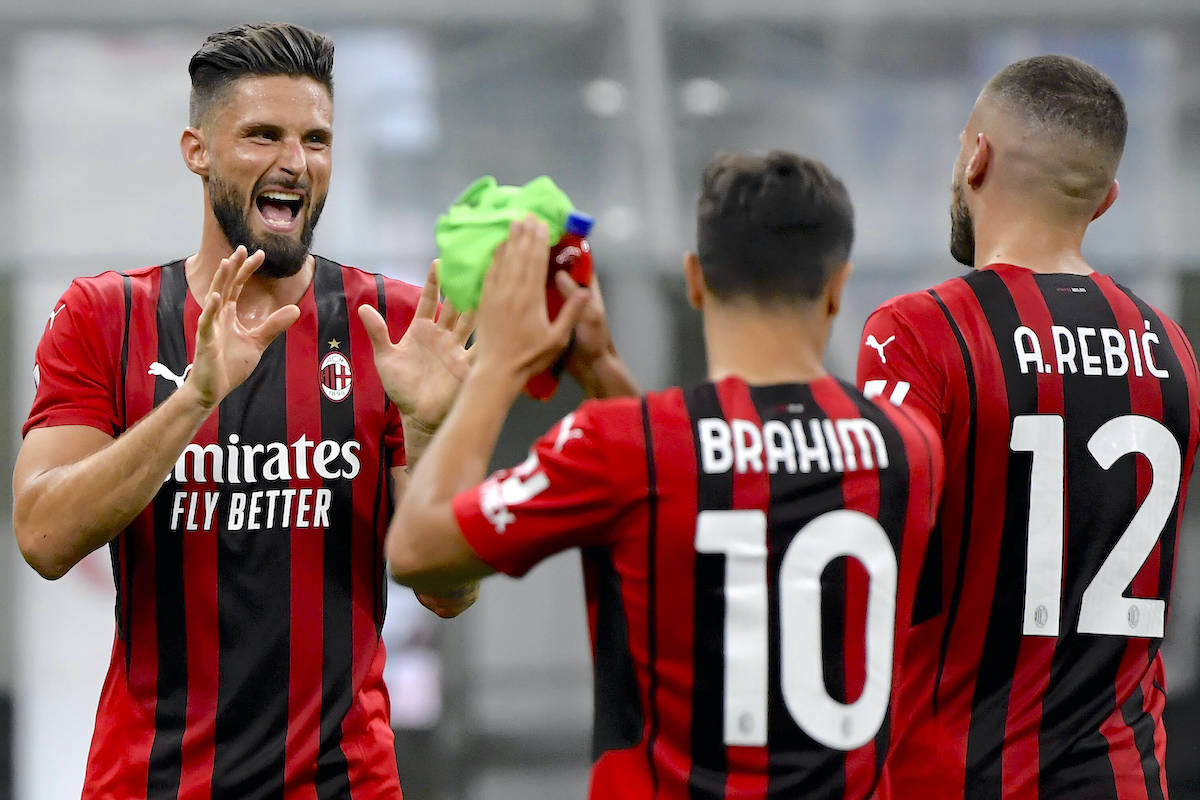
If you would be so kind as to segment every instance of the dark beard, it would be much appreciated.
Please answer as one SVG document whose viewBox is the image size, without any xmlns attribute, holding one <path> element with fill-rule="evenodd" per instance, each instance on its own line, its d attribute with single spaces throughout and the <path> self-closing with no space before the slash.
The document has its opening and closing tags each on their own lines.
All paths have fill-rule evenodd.
<svg viewBox="0 0 1200 800">
<path fill-rule="evenodd" d="M 299 240 L 269 233 L 257 238 L 251 229 L 249 216 L 253 211 L 241 207 L 237 194 L 234 188 L 214 176 L 210 178 L 210 200 L 214 216 L 231 246 L 245 245 L 250 255 L 260 249 L 264 251 L 265 261 L 257 272 L 267 278 L 278 279 L 294 276 L 303 266 L 309 251 L 317 222 L 323 209 L 324 196 L 314 202 L 309 215 L 302 227 Z M 251 196 L 257 196 L 257 187 Z"/>
<path fill-rule="evenodd" d="M 960 189 L 956 186 L 952 190 L 950 247 L 950 251 L 953 258 L 961 264 L 970 268 L 974 268 L 975 252 L 975 240 L 971 213 L 964 200 Z"/>
</svg>

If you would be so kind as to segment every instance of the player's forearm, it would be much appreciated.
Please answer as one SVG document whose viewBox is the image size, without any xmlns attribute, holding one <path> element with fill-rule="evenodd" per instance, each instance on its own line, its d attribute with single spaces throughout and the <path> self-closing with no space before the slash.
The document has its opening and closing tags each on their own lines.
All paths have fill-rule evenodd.
<svg viewBox="0 0 1200 800">
<path fill-rule="evenodd" d="M 615 350 L 610 350 L 605 355 L 586 365 L 574 365 L 570 373 L 580 385 L 586 397 L 596 399 L 626 396 L 636 396 L 640 394 L 640 389 L 626 365 Z"/>
<path fill-rule="evenodd" d="M 116 537 L 152 500 L 181 453 L 211 413 L 186 384 L 151 413 L 107 445 L 77 460 L 22 477 L 14 497 L 14 530 L 24 558 L 44 577 L 56 580 L 87 555 Z"/>
<path fill-rule="evenodd" d="M 455 548 L 461 540 L 452 508 L 453 497 L 479 483 L 486 477 L 488 464 L 508 410 L 524 383 L 519 376 L 478 363 L 472 370 L 446 419 L 422 456 L 420 464 L 409 477 L 388 534 L 388 556 L 396 578 L 423 591 L 437 591 L 450 588 L 455 576 L 438 576 L 440 564 L 455 555 Z"/>
</svg>

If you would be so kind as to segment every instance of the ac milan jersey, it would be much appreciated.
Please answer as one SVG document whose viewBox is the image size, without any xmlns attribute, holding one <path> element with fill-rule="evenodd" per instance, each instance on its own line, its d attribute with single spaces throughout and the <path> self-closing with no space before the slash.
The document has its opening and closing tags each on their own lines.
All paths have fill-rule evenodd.
<svg viewBox="0 0 1200 800">
<path fill-rule="evenodd" d="M 1166 690 L 1160 648 L 1166 619 L 1178 530 L 1197 443 L 1198 376 L 1194 353 L 1178 325 L 1104 275 L 1039 274 L 1010 265 L 993 265 L 927 290 L 888 301 L 867 320 L 857 377 L 865 391 L 927 415 L 944 438 L 947 482 L 920 587 L 901 688 L 901 712 L 914 720 L 889 763 L 893 787 L 903 796 L 962 798 L 1165 798 L 1163 708 Z"/>
<path fill-rule="evenodd" d="M 941 453 L 932 430 L 828 377 L 809 384 L 750 386 L 736 378 L 630 399 L 587 402 L 536 443 L 527 460 L 454 499 L 454 512 L 471 547 L 495 569 L 518 576 L 552 553 L 574 546 L 582 550 L 595 668 L 595 724 L 591 798 L 865 798 L 881 787 L 880 768 L 898 720 L 891 712 L 893 659 L 900 654 L 941 478 Z"/>
<path fill-rule="evenodd" d="M 381 387 L 369 339 L 354 314 L 363 302 L 381 309 L 395 334 L 407 326 L 416 308 L 417 288 L 317 258 L 314 279 L 300 302 L 301 318 L 269 346 L 253 373 L 222 402 L 180 457 L 153 501 L 110 545 L 117 591 L 115 644 L 98 711 L 83 795 L 86 800 L 257 798 L 300 800 L 397 798 L 399 793 L 379 635 L 384 609 L 383 539 L 390 512 L 389 468 L 404 463 L 399 415 Z M 117 437 L 180 387 L 191 365 L 199 307 L 189 292 L 183 261 L 165 266 L 76 280 L 59 301 L 37 350 L 38 389 L 25 430 L 48 425 L 89 425 Z"/>
</svg>

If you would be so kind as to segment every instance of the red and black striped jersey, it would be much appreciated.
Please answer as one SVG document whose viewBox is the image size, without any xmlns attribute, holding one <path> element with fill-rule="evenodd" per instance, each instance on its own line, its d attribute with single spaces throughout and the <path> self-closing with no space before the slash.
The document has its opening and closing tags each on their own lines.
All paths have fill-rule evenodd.
<svg viewBox="0 0 1200 800">
<path fill-rule="evenodd" d="M 383 677 L 384 650 L 379 637 L 385 599 L 383 541 L 391 509 L 389 469 L 404 463 L 400 417 L 381 386 L 365 330 L 354 315 L 365 302 L 383 311 L 394 336 L 407 327 L 416 309 L 417 288 L 317 258 L 314 279 L 300 302 L 301 318 L 269 346 L 252 375 L 223 401 L 182 454 L 153 501 L 110 545 L 117 593 L 115 646 L 101 696 L 86 775 L 85 800 L 264 798 L 295 800 L 397 798 L 400 792 Z M 188 289 L 183 261 L 164 266 L 75 280 L 62 297 L 36 351 L 38 387 L 26 428 L 86 424 L 118 437 L 181 386 L 191 363 L 200 308 Z"/>
<path fill-rule="evenodd" d="M 962 798 L 1165 798 L 1163 710 L 1165 683 L 1160 652 L 1183 506 L 1197 444 L 1198 375 L 1193 350 L 1177 324 L 1104 275 L 1039 274 L 1011 265 L 995 265 L 883 304 L 867 321 L 857 369 L 860 387 L 927 416 L 943 436 L 947 480 L 914 613 L 915 624 L 901 678 L 901 712 L 915 721 L 897 744 L 888 772 L 900 796 Z"/>
<path fill-rule="evenodd" d="M 538 441 L 525 462 L 456 497 L 453 508 L 467 540 L 480 557 L 499 571 L 520 576 L 544 557 L 567 548 L 581 547 L 595 666 L 595 717 L 591 798 L 865 798 L 880 790 L 881 765 L 897 724 L 890 678 L 901 651 L 941 480 L 941 455 L 934 432 L 925 423 L 867 401 L 849 385 L 828 377 L 810 383 L 751 387 L 737 377 L 630 399 L 587 402 Z"/>
</svg>

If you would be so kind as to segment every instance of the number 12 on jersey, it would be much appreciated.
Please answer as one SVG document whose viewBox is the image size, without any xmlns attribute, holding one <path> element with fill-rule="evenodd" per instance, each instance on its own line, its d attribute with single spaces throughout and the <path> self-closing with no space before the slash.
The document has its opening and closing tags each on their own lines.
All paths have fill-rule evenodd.
<svg viewBox="0 0 1200 800">
<path fill-rule="evenodd" d="M 1178 443 L 1168 429 L 1155 419 L 1136 415 L 1122 415 L 1102 424 L 1087 442 L 1088 451 L 1105 471 L 1123 456 L 1139 453 L 1147 459 L 1152 471 L 1152 483 L 1145 498 L 1082 595 L 1078 628 L 1079 633 L 1162 638 L 1164 632 L 1165 602 L 1123 595 L 1152 551 L 1170 517 L 1178 493 L 1181 474 L 1181 455 Z M 1032 452 L 1023 634 L 1039 636 L 1059 636 L 1063 578 L 1065 446 L 1063 417 L 1055 415 L 1024 415 L 1013 418 L 1010 448 L 1016 452 Z"/>
<path fill-rule="evenodd" d="M 877 520 L 861 512 L 839 509 L 820 515 L 798 530 L 783 556 L 778 577 L 781 691 L 789 713 L 800 728 L 818 743 L 841 750 L 851 750 L 866 744 L 877 734 L 888 709 L 892 670 L 898 566 L 893 544 Z M 762 510 L 708 510 L 698 514 L 695 544 L 696 552 L 725 555 L 724 706 L 724 742 L 729 746 L 762 746 L 767 745 L 768 713 L 768 643 L 767 520 Z M 821 576 L 828 565 L 843 555 L 860 561 L 870 577 L 866 627 L 866 682 L 862 694 L 853 703 L 843 703 L 830 696 L 826 688 L 821 645 Z"/>
</svg>

